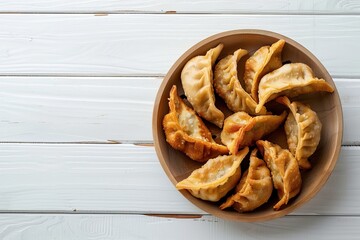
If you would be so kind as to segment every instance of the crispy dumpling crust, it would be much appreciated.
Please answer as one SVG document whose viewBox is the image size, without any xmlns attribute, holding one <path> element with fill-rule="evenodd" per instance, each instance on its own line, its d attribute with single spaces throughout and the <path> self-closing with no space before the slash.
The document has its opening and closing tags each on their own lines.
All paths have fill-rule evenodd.
<svg viewBox="0 0 360 240">
<path fill-rule="evenodd" d="M 287 204 L 289 200 L 294 197 L 299 193 L 301 189 L 302 181 L 299 169 L 298 163 L 294 157 L 287 149 L 283 149 L 276 144 L 270 142 L 268 141 L 260 140 L 256 142 L 256 143 L 271 173 L 275 189 L 277 189 L 279 199 L 279 202 L 275 204 L 274 209 L 279 210 L 282 206 Z"/>
<path fill-rule="evenodd" d="M 241 178 L 240 183 L 236 186 L 236 190 L 235 194 L 229 197 L 220 207 L 222 210 L 231 206 L 239 212 L 247 212 L 252 211 L 267 202 L 270 197 L 271 197 L 273 189 L 273 185 L 269 169 L 267 167 L 265 162 L 257 157 L 257 151 L 259 150 L 255 149 L 251 152 L 249 169 L 245 172 Z"/>
<path fill-rule="evenodd" d="M 214 72 L 214 88 L 217 94 L 222 98 L 223 98 L 227 106 L 231 111 L 235 112 L 244 111 L 250 114 L 255 115 L 262 115 L 267 113 L 265 106 L 262 108 L 259 113 L 256 113 L 255 110 L 257 103 L 242 87 L 238 79 L 237 64 L 240 59 L 248 53 L 245 49 L 239 49 L 232 54 L 222 59 L 216 64 Z"/>
<path fill-rule="evenodd" d="M 247 154 L 249 150 L 248 148 L 244 148 L 235 155 L 219 156 L 215 158 L 209 160 L 200 168 L 193 171 L 189 177 L 176 184 L 176 188 L 180 190 L 185 189 L 187 190 L 194 196 L 201 199 L 215 202 L 219 200 L 223 197 L 239 182 L 241 175 L 241 169 L 240 165 L 243 160 Z"/>
<path fill-rule="evenodd" d="M 188 61 L 185 65 L 181 73 L 181 79 L 183 88 L 188 101 L 190 102 L 196 112 L 203 118 L 221 128 L 223 124 L 224 119 L 224 115 L 215 105 L 215 97 L 213 87 L 213 74 L 212 67 L 223 48 L 223 44 L 220 44 L 216 47 L 211 49 L 207 52 L 205 56 L 197 56 Z"/>
<path fill-rule="evenodd" d="M 262 78 L 259 84 L 259 102 L 256 108 L 256 111 L 260 111 L 265 104 L 271 100 L 283 95 L 290 97 L 294 97 L 303 94 L 315 92 L 320 91 L 333 92 L 334 88 L 323 79 L 315 78 L 313 72 L 310 67 L 305 64 L 301 63 L 290 63 L 292 64 L 287 64 L 278 69 L 274 70 L 273 72 L 269 73 Z"/>
<path fill-rule="evenodd" d="M 292 102 L 286 97 L 280 97 L 276 99 L 276 101 L 286 106 L 290 109 L 291 113 L 289 114 L 284 126 L 287 139 L 288 146 L 290 151 L 295 157 L 298 162 L 300 168 L 305 169 L 311 168 L 311 165 L 308 159 L 315 151 L 320 141 L 321 131 L 322 125 L 316 113 L 308 106 L 300 102 L 296 101 Z"/>
<path fill-rule="evenodd" d="M 217 156 L 229 153 L 227 147 L 216 143 L 212 138 L 211 133 L 207 128 L 203 122 L 190 107 L 187 106 L 178 95 L 176 86 L 174 85 L 171 90 L 170 93 L 169 105 L 170 111 L 163 119 L 163 125 L 166 137 L 166 141 L 174 148 L 183 152 L 192 159 L 199 162 L 204 162 L 211 158 L 217 157 Z"/>
<path fill-rule="evenodd" d="M 260 79 L 265 75 L 270 72 L 282 66 L 282 62 L 281 55 L 285 42 L 285 41 L 281 39 L 270 46 L 264 46 L 259 49 L 246 61 L 245 66 L 244 78 L 245 86 L 245 90 L 250 93 L 253 99 L 258 103 L 258 87 Z"/>
<path fill-rule="evenodd" d="M 244 112 L 238 112 L 226 118 L 225 120 L 223 129 L 221 133 L 221 139 L 222 143 L 226 145 L 232 154 L 236 154 L 237 151 L 245 146 L 249 146 L 253 144 L 264 136 L 276 130 L 285 119 L 287 115 L 285 111 L 280 115 L 267 115 L 251 117 L 251 116 Z"/>
</svg>

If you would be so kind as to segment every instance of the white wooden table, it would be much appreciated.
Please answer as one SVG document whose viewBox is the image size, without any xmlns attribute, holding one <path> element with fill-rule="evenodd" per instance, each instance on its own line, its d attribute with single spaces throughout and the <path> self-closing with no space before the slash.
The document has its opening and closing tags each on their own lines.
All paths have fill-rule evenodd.
<svg viewBox="0 0 360 240">
<path fill-rule="evenodd" d="M 356 0 L 261 0 L 241 1 L 179 0 L 175 1 L 157 0 L 51 0 L 1 0 L 0 5 L 0 227 L 0 239 L 27 239 L 31 240 L 74 239 L 198 239 L 341 239 L 360 238 L 360 106 L 360 2 Z M 178 193 L 164 174 L 153 148 L 151 123 L 154 98 L 164 75 L 177 58 L 190 47 L 202 39 L 218 32 L 244 28 L 258 28 L 277 32 L 294 39 L 314 53 L 324 64 L 335 80 L 343 105 L 345 130 L 340 158 L 331 178 L 314 199 L 292 214 L 277 220 L 254 224 L 224 221 L 206 214 L 194 206 Z"/>
</svg>

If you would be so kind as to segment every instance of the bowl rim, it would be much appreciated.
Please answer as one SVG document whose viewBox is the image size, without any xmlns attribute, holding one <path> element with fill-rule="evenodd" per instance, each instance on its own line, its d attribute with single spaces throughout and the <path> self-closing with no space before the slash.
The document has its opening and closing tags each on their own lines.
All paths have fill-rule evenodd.
<svg viewBox="0 0 360 240">
<path fill-rule="evenodd" d="M 331 76 L 327 70 L 314 54 L 297 42 L 290 38 L 275 32 L 257 29 L 240 29 L 236 30 L 233 30 L 221 32 L 210 36 L 196 43 L 178 58 L 168 71 L 163 80 L 158 90 L 154 103 L 152 121 L 152 129 L 154 144 L 157 156 L 160 163 L 167 176 L 175 187 L 178 182 L 172 174 L 167 164 L 161 159 L 165 159 L 159 147 L 159 143 L 157 119 L 160 101 L 164 91 L 171 77 L 182 62 L 201 46 L 208 44 L 221 38 L 228 37 L 232 35 L 239 35 L 243 34 L 250 35 L 261 35 L 266 37 L 270 37 L 278 39 L 283 39 L 292 46 L 294 46 L 305 54 L 320 67 L 325 74 L 326 79 L 330 79 L 334 89 L 334 94 L 336 94 L 336 103 L 339 107 L 337 110 L 337 119 L 339 124 L 338 129 L 338 133 L 336 137 L 336 148 L 329 166 L 313 189 L 299 201 L 292 204 L 283 209 L 280 210 L 266 216 L 255 216 L 243 214 L 239 214 L 235 217 L 232 216 L 225 218 L 219 215 L 206 205 L 198 204 L 193 197 L 187 190 L 176 190 L 181 192 L 184 197 L 194 205 L 204 211 L 222 219 L 239 221 L 244 222 L 248 222 L 265 221 L 281 217 L 286 215 L 303 205 L 314 197 L 321 189 L 327 181 L 332 173 L 339 158 L 343 136 L 343 112 L 340 97 L 335 84 Z"/>
</svg>

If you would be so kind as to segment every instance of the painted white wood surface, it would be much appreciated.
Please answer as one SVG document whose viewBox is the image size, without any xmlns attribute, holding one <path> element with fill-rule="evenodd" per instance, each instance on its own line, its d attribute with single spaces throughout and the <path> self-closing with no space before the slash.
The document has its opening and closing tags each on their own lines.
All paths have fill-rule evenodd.
<svg viewBox="0 0 360 240">
<path fill-rule="evenodd" d="M 31 211 L 52 212 L 56 211 L 67 212 L 80 212 L 143 213 L 204 214 L 189 202 L 178 192 L 165 175 L 158 161 L 153 147 L 148 147 L 120 144 L 2 144 L 0 150 L 0 212 L 10 212 L 15 211 L 22 212 Z M 359 187 L 360 177 L 358 173 L 360 168 L 360 147 L 343 147 L 337 166 L 328 182 L 316 197 L 298 210 L 293 214 L 300 215 L 360 215 L 360 185 Z"/>
<path fill-rule="evenodd" d="M 151 128 L 153 105 L 158 88 L 163 78 L 149 77 L 122 77 L 118 78 L 106 77 L 0 77 L 0 141 L 27 142 L 110 142 L 114 140 L 122 142 L 145 142 L 152 141 L 152 132 Z"/>
<path fill-rule="evenodd" d="M 116 142 L 137 143 L 152 142 L 152 115 L 154 99 L 162 80 L 160 77 L 0 77 L 0 142 L 98 142 L 107 143 Z M 336 78 L 335 82 L 341 97 L 344 114 L 344 124 L 345 128 L 343 140 L 343 144 L 350 145 L 358 145 L 360 141 L 360 128 L 351 128 L 360 122 L 360 100 L 358 96 L 360 89 L 360 79 L 340 79 Z"/>
<path fill-rule="evenodd" d="M 330 14 L 339 14 L 360 13 L 360 6 L 358 0 L 278 0 L 273 0 L 270 2 L 266 0 L 238 1 L 227 0 L 221 1 L 199 0 L 195 1 L 191 0 L 179 0 L 175 1 L 157 0 L 135 0 L 129 1 L 109 0 L 105 1 L 99 0 L 94 0 L 90 1 L 86 0 L 13 0 L 9 1 L 0 1 L 0 12 L 52 12 L 56 13 L 63 12 L 131 12 L 158 12 L 163 13 L 167 11 L 173 11 L 191 13 L 207 13 L 211 12 L 222 13 L 289 13 L 321 14 L 323 13 Z"/>
<path fill-rule="evenodd" d="M 227 30 L 246 28 L 259 28 L 279 32 L 292 38 L 304 45 L 320 59 L 335 78 L 343 102 L 345 128 L 344 145 L 359 145 L 359 104 L 358 95 L 360 72 L 359 46 L 360 32 L 360 2 L 353 0 L 339 0 L 319 1 L 312 0 L 238 1 L 181 0 L 177 1 L 136 0 L 132 1 L 68 0 L 14 0 L 0 2 L 0 142 L 52 142 L 54 144 L 0 143 L 0 220 L 0 239 L 184 239 L 184 228 L 195 239 L 250 239 L 257 238 L 280 239 L 357 239 L 360 233 L 360 186 L 359 166 L 360 147 L 343 147 L 336 169 L 323 190 L 312 200 L 290 216 L 270 222 L 251 224 L 228 222 L 206 215 L 201 218 L 185 219 L 149 217 L 137 214 L 204 214 L 177 192 L 165 175 L 159 164 L 153 147 L 136 146 L 128 144 L 64 144 L 64 142 L 96 142 L 100 143 L 127 142 L 151 142 L 151 117 L 153 101 L 162 77 L 181 54 L 198 41 L 210 35 Z M 159 14 L 157 13 L 180 13 L 202 13 L 198 14 Z"/>
<path fill-rule="evenodd" d="M 262 223 L 242 223 L 225 221 L 211 216 L 203 216 L 202 218 L 192 219 L 161 218 L 157 217 L 137 215 L 125 215 L 121 214 L 115 215 L 57 215 L 51 214 L 47 215 L 35 214 L 2 214 L 0 217 L 0 238 L 3 240 L 11 240 L 15 239 L 24 240 L 53 240 L 64 239 L 68 240 L 91 239 L 104 239 L 108 240 L 129 239 L 204 239 L 211 240 L 224 239 L 228 240 L 233 239 L 272 239 L 276 240 L 287 239 L 332 239 L 336 240 L 341 239 L 358 239 L 360 221 L 360 217 L 335 217 L 313 216 L 308 217 L 300 216 L 289 216 L 279 219 Z"/>
<path fill-rule="evenodd" d="M 360 49 L 357 45 L 360 41 L 360 15 L 345 15 L 339 16 L 323 15 L 264 15 L 200 14 L 196 15 L 182 14 L 112 14 L 104 16 L 97 16 L 93 14 L 1 14 L 0 18 L 1 31 L 0 38 L 0 75 L 58 75 L 115 76 L 164 75 L 179 56 L 196 43 L 204 38 L 217 33 L 228 30 L 248 28 L 257 28 L 279 32 L 297 41 L 306 47 L 318 57 L 333 76 L 348 77 L 360 76 Z"/>
</svg>

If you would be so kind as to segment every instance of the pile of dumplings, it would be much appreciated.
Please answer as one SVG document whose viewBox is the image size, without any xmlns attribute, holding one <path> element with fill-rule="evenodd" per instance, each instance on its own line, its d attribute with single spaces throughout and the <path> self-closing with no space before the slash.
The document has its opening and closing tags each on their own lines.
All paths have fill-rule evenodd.
<svg viewBox="0 0 360 240">
<path fill-rule="evenodd" d="M 275 189 L 279 199 L 273 207 L 275 211 L 288 204 L 289 200 L 299 194 L 302 184 L 301 172 L 312 168 L 308 159 L 315 151 L 320 141 L 322 125 L 316 113 L 308 105 L 288 99 L 299 95 L 321 91 L 332 93 L 334 88 L 323 79 L 315 77 L 311 68 L 303 63 L 290 63 L 283 65 L 281 56 L 285 41 L 281 39 L 270 46 L 263 46 L 247 59 L 244 66 L 243 87 L 238 78 L 238 61 L 249 53 L 244 49 L 238 49 L 233 54 L 217 60 L 224 46 L 220 44 L 202 56 L 196 56 L 187 62 L 181 73 L 181 83 L 187 100 L 181 98 L 175 85 L 171 88 L 169 100 L 169 113 L 163 118 L 163 126 L 167 141 L 173 148 L 183 152 L 192 160 L 204 163 L 201 168 L 195 170 L 185 179 L 176 184 L 177 189 L 187 189 L 193 196 L 207 201 L 220 202 L 220 209 L 233 208 L 239 212 L 250 212 L 267 202 Z M 263 138 L 283 125 L 287 139 L 288 149 L 284 149 L 278 145 Z M 268 111 L 265 104 L 273 100 L 289 109 L 278 116 Z M 203 119 L 221 129 L 221 144 L 213 139 L 212 133 L 204 123 Z M 232 114 L 227 117 L 215 104 L 215 93 L 221 97 Z M 249 168 L 242 174 L 241 162 L 249 155 Z"/>
</svg>

